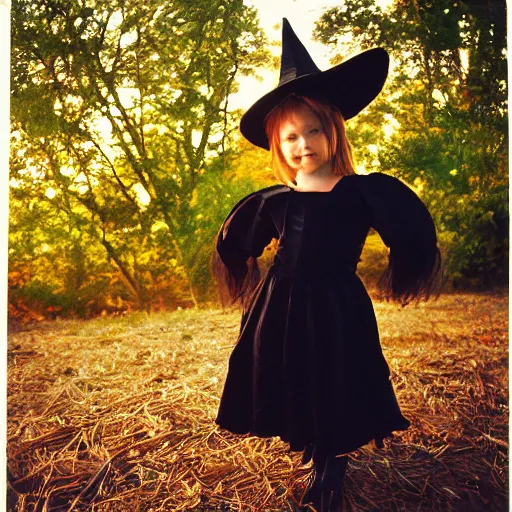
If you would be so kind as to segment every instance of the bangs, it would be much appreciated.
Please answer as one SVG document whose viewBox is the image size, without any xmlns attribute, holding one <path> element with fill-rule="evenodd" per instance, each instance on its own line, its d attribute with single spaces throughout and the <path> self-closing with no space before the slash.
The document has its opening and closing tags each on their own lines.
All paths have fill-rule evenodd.
<svg viewBox="0 0 512 512">
<path fill-rule="evenodd" d="M 316 116 L 316 112 L 313 111 L 308 104 L 306 98 L 293 94 L 283 99 L 274 109 L 269 112 L 265 118 L 265 127 L 270 143 L 269 131 L 273 133 L 273 128 L 290 119 L 291 115 L 298 110 L 302 108 L 307 108 L 313 112 Z"/>
</svg>

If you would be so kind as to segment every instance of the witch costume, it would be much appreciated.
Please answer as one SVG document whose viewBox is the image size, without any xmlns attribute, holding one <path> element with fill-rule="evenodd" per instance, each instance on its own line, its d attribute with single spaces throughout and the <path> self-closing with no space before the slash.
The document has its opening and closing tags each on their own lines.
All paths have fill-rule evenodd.
<svg viewBox="0 0 512 512">
<path fill-rule="evenodd" d="M 347 454 L 373 440 L 379 442 L 394 431 L 407 429 L 410 423 L 401 413 L 390 379 L 390 371 L 382 352 L 372 302 L 355 271 L 370 227 L 375 229 L 390 249 L 389 264 L 380 284 L 390 297 L 404 303 L 414 298 L 427 298 L 437 280 L 441 268 L 434 224 L 426 207 L 413 191 L 396 178 L 380 173 L 366 175 L 344 175 L 329 192 L 301 192 L 285 185 L 274 185 L 250 194 L 235 205 L 219 232 L 214 257 L 215 272 L 229 289 L 231 297 L 244 305 L 239 338 L 229 360 L 229 368 L 216 421 L 219 426 L 232 432 L 263 437 L 278 436 L 295 452 L 311 448 L 328 455 Z M 268 149 L 269 145 L 264 128 L 264 119 L 268 112 L 290 93 L 313 97 L 338 108 L 345 119 L 354 116 L 378 95 L 387 76 L 388 56 L 383 49 L 369 50 L 325 72 L 319 71 L 285 19 L 283 29 L 283 56 L 279 86 L 254 104 L 240 122 L 242 134 L 255 145 Z M 273 238 L 279 241 L 275 260 L 264 277 L 260 278 L 257 259 Z"/>
</svg>

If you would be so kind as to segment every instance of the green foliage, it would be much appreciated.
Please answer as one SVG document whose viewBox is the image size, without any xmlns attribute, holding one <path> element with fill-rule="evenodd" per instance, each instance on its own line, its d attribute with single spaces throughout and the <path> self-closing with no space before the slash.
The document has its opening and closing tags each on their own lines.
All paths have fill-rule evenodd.
<svg viewBox="0 0 512 512">
<path fill-rule="evenodd" d="M 84 314 L 112 303 L 117 307 L 153 308 L 197 303 L 195 276 L 205 270 L 203 254 L 211 231 L 206 224 L 219 225 L 219 210 L 205 214 L 203 206 L 210 203 L 213 192 L 217 198 L 228 194 L 231 187 L 222 180 L 223 163 L 233 143 L 234 120 L 228 110 L 228 96 L 236 90 L 236 75 L 250 73 L 254 66 L 264 64 L 269 57 L 253 9 L 245 7 L 242 1 L 180 1 L 170 4 L 158 0 L 142 3 L 133 1 L 53 2 L 16 0 L 12 6 L 12 122 L 10 263 L 13 269 L 31 269 L 22 286 L 29 293 L 30 284 L 51 276 L 50 284 L 74 299 L 68 309 Z M 38 251 L 44 245 L 52 255 L 48 264 Z"/>
<path fill-rule="evenodd" d="M 367 288 L 375 287 L 378 280 L 386 268 L 388 263 L 388 257 L 389 251 L 378 234 L 372 231 L 368 236 L 365 243 L 357 269 L 357 273 Z"/>
</svg>

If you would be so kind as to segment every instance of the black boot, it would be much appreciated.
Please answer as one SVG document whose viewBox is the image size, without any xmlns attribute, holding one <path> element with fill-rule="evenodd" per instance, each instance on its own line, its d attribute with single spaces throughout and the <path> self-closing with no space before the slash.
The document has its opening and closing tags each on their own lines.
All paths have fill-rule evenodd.
<svg viewBox="0 0 512 512">
<path fill-rule="evenodd" d="M 321 491 L 320 484 L 325 470 L 326 458 L 324 454 L 320 454 L 318 450 L 313 450 L 309 455 L 309 460 L 313 459 L 313 470 L 306 492 L 301 500 L 301 504 L 316 503 L 320 500 Z"/>
<path fill-rule="evenodd" d="M 348 460 L 347 456 L 339 457 L 327 457 L 324 472 L 317 488 L 318 490 L 313 503 L 318 512 L 341 512 L 343 482 Z"/>
<path fill-rule="evenodd" d="M 338 491 L 322 491 L 320 501 L 320 508 L 317 510 L 320 512 L 341 512 L 342 498 L 342 493 Z"/>
</svg>

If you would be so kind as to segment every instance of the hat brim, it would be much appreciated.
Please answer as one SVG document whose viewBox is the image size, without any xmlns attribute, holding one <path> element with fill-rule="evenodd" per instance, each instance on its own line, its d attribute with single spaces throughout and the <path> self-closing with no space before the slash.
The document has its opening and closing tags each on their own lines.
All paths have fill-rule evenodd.
<svg viewBox="0 0 512 512">
<path fill-rule="evenodd" d="M 243 136 L 253 144 L 264 149 L 269 149 L 269 142 L 266 135 L 264 125 L 265 118 L 280 101 L 292 93 L 303 96 L 311 97 L 338 108 L 345 120 L 352 118 L 372 102 L 382 89 L 388 74 L 389 62 L 389 55 L 383 48 L 376 48 L 364 52 L 326 71 L 301 76 L 279 86 L 265 95 L 252 105 L 243 116 L 240 123 L 240 130 Z"/>
</svg>

